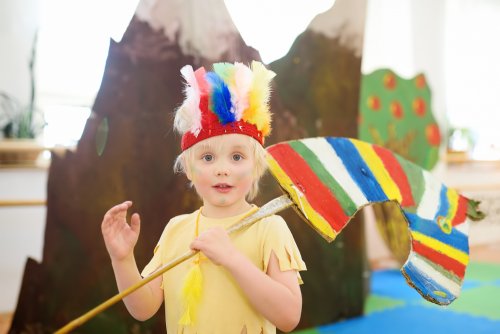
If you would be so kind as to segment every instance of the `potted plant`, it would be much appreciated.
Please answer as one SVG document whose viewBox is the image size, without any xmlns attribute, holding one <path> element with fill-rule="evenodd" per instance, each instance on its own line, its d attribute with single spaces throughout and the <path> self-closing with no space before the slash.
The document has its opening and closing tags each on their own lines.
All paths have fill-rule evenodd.
<svg viewBox="0 0 500 334">
<path fill-rule="evenodd" d="M 23 104 L 16 98 L 10 94 L 0 91 L 0 128 L 1 132 L 0 149 L 0 164 L 8 165 L 17 164 L 34 164 L 39 155 L 45 148 L 36 140 L 42 132 L 45 125 L 45 121 L 42 112 L 36 107 L 35 100 L 35 90 L 34 65 L 36 54 L 36 35 L 33 43 L 29 65 L 30 82 L 31 86 L 30 93 L 30 99 L 28 104 Z"/>
</svg>

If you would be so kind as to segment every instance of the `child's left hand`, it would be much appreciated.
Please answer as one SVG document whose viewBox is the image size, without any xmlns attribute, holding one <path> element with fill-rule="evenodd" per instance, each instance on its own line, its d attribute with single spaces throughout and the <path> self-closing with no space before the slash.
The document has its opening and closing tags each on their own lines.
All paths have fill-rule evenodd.
<svg viewBox="0 0 500 334">
<path fill-rule="evenodd" d="M 215 264 L 226 266 L 230 259 L 237 251 L 232 243 L 226 230 L 220 227 L 215 227 L 207 230 L 202 233 L 191 243 L 190 248 L 194 250 L 199 250 Z"/>
</svg>

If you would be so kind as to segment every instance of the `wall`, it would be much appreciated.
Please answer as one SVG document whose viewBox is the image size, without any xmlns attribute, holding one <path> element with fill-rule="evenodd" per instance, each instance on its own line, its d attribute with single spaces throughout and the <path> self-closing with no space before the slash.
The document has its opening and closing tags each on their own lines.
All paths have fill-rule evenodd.
<svg viewBox="0 0 500 334">
<path fill-rule="evenodd" d="M 27 255 L 39 260 L 41 255 L 45 215 L 45 207 L 0 207 L 0 272 L 0 312 L 13 310 L 16 302 L 22 274 Z M 30 92 L 29 62 L 31 55 L 31 49 L 36 30 L 39 23 L 39 0 L 17 0 L 15 1 L 0 1 L 0 91 L 4 91 L 25 103 L 29 102 Z M 0 168 L 0 200 L 25 199 L 45 199 L 47 172 L 43 169 L 34 170 L 28 169 L 10 169 Z"/>
<path fill-rule="evenodd" d="M 27 257 L 31 257 L 41 262 L 44 235 L 46 210 L 45 206 L 20 206 L 16 207 L 0 207 L 0 313 L 14 310 Z M 0 201 L 25 200 L 37 200 L 46 201 L 47 168 L 24 168 L 18 169 L 0 168 Z"/>
<path fill-rule="evenodd" d="M 39 21 L 39 0 L 18 0 L 14 1 L 0 1 L 0 91 L 6 91 L 19 99 L 23 102 L 28 102 L 30 94 L 29 62 L 32 44 Z"/>
</svg>

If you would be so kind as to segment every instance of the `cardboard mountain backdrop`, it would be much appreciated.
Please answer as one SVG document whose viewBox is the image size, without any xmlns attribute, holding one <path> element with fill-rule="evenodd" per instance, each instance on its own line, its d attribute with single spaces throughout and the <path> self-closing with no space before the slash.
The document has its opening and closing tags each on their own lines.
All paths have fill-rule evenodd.
<svg viewBox="0 0 500 334">
<path fill-rule="evenodd" d="M 127 199 L 134 200 L 133 210 L 140 213 L 142 218 L 141 236 L 135 251 L 138 266 L 143 267 L 148 261 L 165 224 L 172 216 L 193 211 L 202 204 L 183 176 L 172 174 L 173 161 L 180 152 L 179 139 L 172 131 L 173 110 L 182 102 L 180 68 L 185 64 L 210 68 L 211 63 L 222 61 L 249 63 L 260 58 L 258 52 L 244 43 L 221 0 L 206 1 L 188 0 L 141 1 L 121 43 L 111 42 L 102 84 L 76 151 L 53 157 L 49 172 L 46 227 L 42 264 L 29 259 L 26 266 L 20 295 L 10 333 L 50 333 L 115 294 L 117 290 L 108 256 L 101 236 L 100 225 L 104 213 L 113 205 Z M 332 9 L 316 18 L 305 32 L 297 38 L 288 55 L 269 65 L 277 74 L 271 105 L 274 112 L 273 134 L 266 145 L 285 140 L 324 135 L 355 136 L 360 80 L 361 54 L 365 1 L 338 0 Z M 362 224 L 352 223 L 334 245 L 328 245 L 305 225 L 291 209 L 284 214 L 310 270 L 303 276 L 304 307 L 301 328 L 332 322 L 336 320 L 361 314 L 366 285 L 364 246 Z M 163 308 L 153 319 L 144 323 L 136 322 L 119 302 L 78 329 L 77 333 L 160 333 L 165 331 Z M 264 180 L 258 205 L 281 194 L 275 181 L 270 176 Z"/>
</svg>

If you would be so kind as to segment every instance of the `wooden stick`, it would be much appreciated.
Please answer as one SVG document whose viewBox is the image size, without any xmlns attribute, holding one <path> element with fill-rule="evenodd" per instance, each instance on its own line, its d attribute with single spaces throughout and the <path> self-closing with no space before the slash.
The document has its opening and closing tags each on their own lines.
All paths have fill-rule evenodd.
<svg viewBox="0 0 500 334">
<path fill-rule="evenodd" d="M 174 267 L 197 254 L 199 251 L 191 250 L 159 268 L 142 280 L 119 293 L 99 305 L 78 318 L 77 318 L 55 332 L 55 334 L 63 334 L 68 333 L 81 325 L 93 317 L 111 306 L 138 289 L 161 275 L 170 269 Z M 261 207 L 259 210 L 230 227 L 227 231 L 229 235 L 252 225 L 261 219 L 276 213 L 294 204 L 292 200 L 287 195 L 283 195 L 270 201 Z"/>
<path fill-rule="evenodd" d="M 42 206 L 46 205 L 46 201 L 42 200 L 0 200 L 0 207 L 7 207 L 26 206 Z"/>
</svg>

